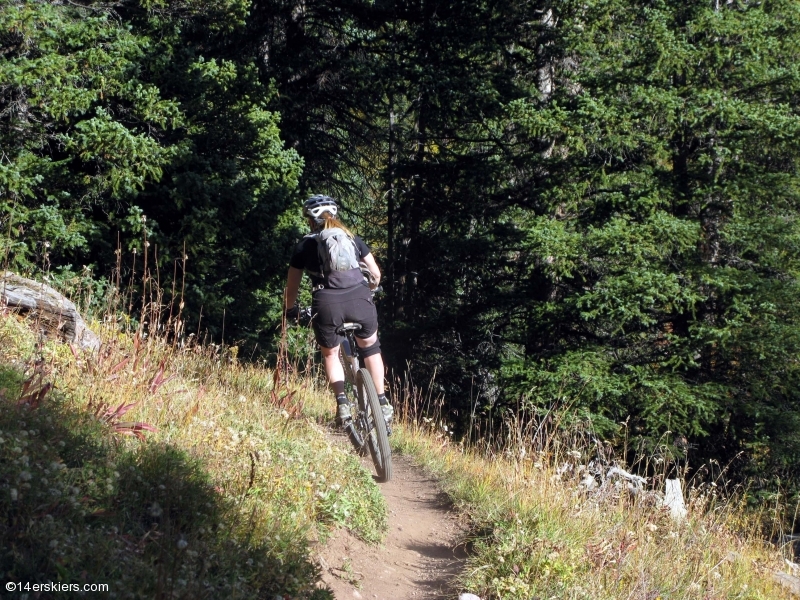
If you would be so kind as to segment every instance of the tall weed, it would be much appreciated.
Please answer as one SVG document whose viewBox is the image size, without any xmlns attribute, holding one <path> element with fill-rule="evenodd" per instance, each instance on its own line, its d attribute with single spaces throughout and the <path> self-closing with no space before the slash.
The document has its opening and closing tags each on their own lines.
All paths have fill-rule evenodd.
<svg viewBox="0 0 800 600">
<path fill-rule="evenodd" d="M 617 599 L 745 599 L 789 598 L 791 594 L 774 579 L 789 554 L 772 544 L 763 522 L 779 522 L 781 514 L 754 514 L 747 509 L 745 495 L 734 490 L 723 491 L 723 476 L 703 484 L 690 481 L 686 496 L 688 515 L 684 521 L 674 519 L 663 502 L 664 479 L 683 475 L 682 465 L 673 461 L 665 443 L 651 455 L 624 461 L 594 436 L 589 426 L 558 427 L 559 414 L 545 415 L 538 421 L 509 418 L 491 440 L 455 443 L 443 411 L 444 401 L 425 395 L 410 382 L 395 384 L 393 393 L 399 424 L 393 437 L 394 449 L 411 455 L 439 476 L 452 499 L 470 518 L 470 533 L 465 542 L 470 550 L 467 568 L 461 579 L 462 586 L 485 599 L 528 600 L 532 598 Z M 643 487 L 613 475 L 611 469 L 633 462 L 647 480 Z"/>
<path fill-rule="evenodd" d="M 149 334 L 143 326 L 128 335 L 113 318 L 91 326 L 99 330 L 104 343 L 99 352 L 84 353 L 67 345 L 38 339 L 21 318 L 9 313 L 0 316 L 0 392 L 3 404 L 0 422 L 0 512 L 2 547 L 16 550 L 3 556 L 1 569 L 16 580 L 109 583 L 113 597 L 149 598 L 254 597 L 329 598 L 329 592 L 317 587 L 318 569 L 309 559 L 310 544 L 324 539 L 332 528 L 345 526 L 364 539 L 377 541 L 385 534 L 386 506 L 374 482 L 352 453 L 328 442 L 323 429 L 300 414 L 304 398 L 315 391 L 295 376 L 281 377 L 261 366 L 241 364 L 231 349 L 187 343 Z"/>
</svg>

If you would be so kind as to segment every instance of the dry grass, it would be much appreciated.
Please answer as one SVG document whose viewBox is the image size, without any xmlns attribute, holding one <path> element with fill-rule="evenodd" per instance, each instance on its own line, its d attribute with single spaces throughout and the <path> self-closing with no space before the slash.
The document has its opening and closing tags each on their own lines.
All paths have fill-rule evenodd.
<svg viewBox="0 0 800 600">
<path fill-rule="evenodd" d="M 325 428 L 302 414 L 305 399 L 316 394 L 313 384 L 291 375 L 240 363 L 232 353 L 216 347 L 176 347 L 158 338 L 120 333 L 118 323 L 92 325 L 104 341 L 100 352 L 83 353 L 61 343 L 40 343 L 27 324 L 14 315 L 0 315 L 0 364 L 3 368 L 6 410 L 23 392 L 23 371 L 37 364 L 37 381 L 28 376 L 29 388 L 42 379 L 54 386 L 42 403 L 79 416 L 75 423 L 96 426 L 95 443 L 109 447 L 116 463 L 130 463 L 139 480 L 118 484 L 111 474 L 103 483 L 103 498 L 94 498 L 91 508 L 76 503 L 71 518 L 82 520 L 113 510 L 111 530 L 114 536 L 130 525 L 126 540 L 139 539 L 136 551 L 153 565 L 164 563 L 162 551 L 150 550 L 150 542 L 157 539 L 133 517 L 137 514 L 167 514 L 167 505 L 186 506 L 174 532 L 176 575 L 159 573 L 172 583 L 151 582 L 148 593 L 133 592 L 127 577 L 106 575 L 96 580 L 115 581 L 117 597 L 206 597 L 214 583 L 203 563 L 217 564 L 218 579 L 241 578 L 237 588 L 225 589 L 231 597 L 270 593 L 294 597 L 328 597 L 314 587 L 317 569 L 308 561 L 309 543 L 325 538 L 330 529 L 344 525 L 366 540 L 378 541 L 386 529 L 386 506 L 375 483 L 350 451 L 328 443 Z M 56 561 L 39 557 L 31 539 L 31 560 L 3 563 L 6 571 L 21 577 L 66 571 Z M 0 486 L 15 490 L 11 511 L 34 499 L 36 490 L 18 486 L 19 473 L 0 473 Z M 63 474 L 65 490 L 77 481 L 88 467 L 79 461 Z M 175 456 L 186 469 L 182 475 L 173 473 L 163 456 Z M 196 523 L 188 513 L 214 503 L 213 516 L 199 514 Z M 172 481 L 177 476 L 208 483 L 187 488 Z M 40 460 L 31 446 L 21 446 L 27 464 Z M 208 520 L 214 521 L 215 541 L 224 536 L 224 544 L 210 543 Z M 13 420 L 6 424 L 5 438 L 18 439 Z M 15 401 L 31 414 L 30 423 L 37 411 L 30 402 Z M 119 569 L 98 558 L 95 569 Z M 41 516 L 32 507 L 29 515 L 32 523 Z M 69 534 L 56 543 L 69 548 Z M 41 571 L 19 573 L 24 567 Z M 97 552 L 112 552 L 101 544 Z M 99 476 L 86 477 L 95 484 Z M 36 434 L 49 430 L 43 425 Z"/>
<path fill-rule="evenodd" d="M 633 495 L 624 484 L 600 481 L 615 460 L 586 435 L 544 435 L 542 429 L 507 428 L 503 442 L 476 448 L 453 443 L 446 424 L 431 418 L 409 419 L 426 401 L 415 389 L 395 390 L 401 417 L 393 438 L 394 449 L 411 455 L 441 477 L 448 494 L 471 519 L 470 559 L 462 580 L 463 587 L 485 599 L 620 599 L 642 600 L 673 599 L 760 599 L 789 598 L 789 593 L 774 580 L 774 572 L 787 569 L 780 551 L 765 541 L 762 524 L 766 515 L 749 513 L 739 500 L 722 498 L 714 485 L 691 488 L 688 493 L 688 519 L 676 522 L 660 501 L 664 474 L 649 479 L 643 492 Z"/>
<path fill-rule="evenodd" d="M 657 500 L 665 474 L 650 479 L 644 492 L 632 495 L 625 485 L 610 483 L 588 490 L 587 477 L 599 484 L 615 458 L 588 437 L 575 431 L 568 437 L 511 426 L 499 440 L 478 448 L 454 443 L 446 424 L 430 417 L 410 418 L 433 403 L 410 388 L 396 391 L 398 420 L 392 440 L 395 450 L 411 455 L 441 477 L 445 490 L 470 519 L 469 560 L 462 587 L 487 599 L 754 599 L 789 598 L 772 575 L 785 566 L 780 552 L 766 541 L 761 526 L 766 515 L 751 515 L 739 501 L 722 498 L 713 485 L 688 490 L 688 519 L 676 523 Z M 179 449 L 198 462 L 225 506 L 223 519 L 235 546 L 263 553 L 280 563 L 305 561 L 308 540 L 323 537 L 330 527 L 345 525 L 369 541 L 379 539 L 386 527 L 385 506 L 377 488 L 349 451 L 329 445 L 319 423 L 330 419 L 333 406 L 318 377 L 297 377 L 287 368 L 277 372 L 239 362 L 231 352 L 212 347 L 175 348 L 161 340 L 120 334 L 116 325 L 103 328 L 104 348 L 98 355 L 82 355 L 59 343 L 38 347 L 34 336 L 15 317 L 0 317 L 0 363 L 22 366 L 39 357 L 49 370 L 46 379 L 75 406 L 87 412 L 129 450 L 162 445 Z M 286 568 L 289 580 L 268 583 L 292 589 L 293 598 L 312 594 L 310 570 Z M 191 530 L 179 538 L 202 550 L 202 535 Z M 140 498 L 150 510 L 159 493 L 156 489 Z M 298 338 L 297 348 L 308 346 Z"/>
</svg>

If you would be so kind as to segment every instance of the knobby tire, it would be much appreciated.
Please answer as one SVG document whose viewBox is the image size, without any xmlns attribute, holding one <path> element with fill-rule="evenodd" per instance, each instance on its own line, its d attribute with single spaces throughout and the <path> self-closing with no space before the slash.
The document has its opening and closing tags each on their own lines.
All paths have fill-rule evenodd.
<svg viewBox="0 0 800 600">
<path fill-rule="evenodd" d="M 356 377 L 358 396 L 359 410 L 364 412 L 368 428 L 365 433 L 367 442 L 379 480 L 387 483 L 392 477 L 392 461 L 387 429 L 372 377 L 364 367 L 357 371 Z"/>
</svg>

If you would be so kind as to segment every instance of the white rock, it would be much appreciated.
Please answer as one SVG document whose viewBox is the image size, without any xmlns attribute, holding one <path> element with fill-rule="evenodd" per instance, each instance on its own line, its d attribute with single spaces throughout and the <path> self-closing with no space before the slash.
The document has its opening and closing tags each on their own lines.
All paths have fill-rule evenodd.
<svg viewBox="0 0 800 600">
<path fill-rule="evenodd" d="M 478 596 L 470 593 L 463 593 L 459 595 L 459 599 L 457 600 L 480 600 L 482 599 Z"/>
<path fill-rule="evenodd" d="M 680 480 L 676 479 L 668 479 L 666 482 L 664 505 L 670 508 L 670 513 L 674 520 L 679 521 L 684 520 L 688 512 L 685 506 Z"/>
</svg>

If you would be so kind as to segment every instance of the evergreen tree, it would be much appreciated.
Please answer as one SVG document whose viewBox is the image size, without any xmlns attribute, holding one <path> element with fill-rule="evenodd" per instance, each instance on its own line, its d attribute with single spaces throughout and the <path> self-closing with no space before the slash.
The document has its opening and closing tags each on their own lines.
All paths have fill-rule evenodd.
<svg viewBox="0 0 800 600">
<path fill-rule="evenodd" d="M 794 3 L 623 2 L 605 1 L 555 4 L 556 42 L 546 47 L 554 72 L 554 92 L 516 101 L 508 106 L 509 121 L 533 142 L 547 140 L 550 145 L 534 162 L 540 174 L 521 202 L 505 211 L 504 221 L 524 234 L 518 261 L 526 267 L 515 288 L 518 297 L 534 297 L 509 313 L 507 355 L 503 369 L 507 403 L 519 395 L 534 406 L 545 407 L 561 396 L 590 413 L 598 430 L 611 435 L 626 418 L 633 433 L 656 440 L 669 431 L 698 445 L 700 457 L 731 461 L 742 451 L 759 466 L 796 474 L 798 454 L 797 368 L 799 315 L 796 301 L 798 266 L 798 127 L 798 5 Z"/>
<path fill-rule="evenodd" d="M 328 192 L 343 200 L 346 218 L 370 241 L 387 277 L 381 310 L 386 354 L 397 370 L 409 366 L 417 381 L 433 380 L 463 425 L 475 409 L 493 414 L 519 407 L 533 415 L 561 405 L 591 420 L 597 433 L 612 439 L 625 421 L 629 433 L 651 442 L 685 436 L 700 458 L 749 457 L 736 465 L 769 476 L 798 475 L 798 311 L 798 119 L 800 9 L 795 1 L 566 0 L 510 4 L 487 0 L 219 0 L 215 2 L 122 2 L 114 7 L 15 0 L 0 9 L 0 219 L 4 253 L 13 264 L 112 267 L 118 231 L 128 250 L 142 243 L 146 228 L 166 286 L 187 244 L 187 313 L 217 337 L 267 342 L 278 313 L 287 256 L 301 231 L 294 190 Z"/>
<path fill-rule="evenodd" d="M 0 65 L 3 161 L 0 165 L 0 216 L 11 260 L 18 268 L 45 267 L 43 245 L 49 245 L 47 260 L 60 267 L 94 266 L 97 275 L 111 274 L 118 239 L 122 240 L 125 266 L 133 264 L 127 251 L 143 252 L 144 237 L 148 237 L 151 271 L 160 270 L 161 284 L 169 290 L 176 262 L 187 256 L 185 314 L 195 327 L 203 313 L 205 326 L 218 341 L 226 325 L 229 339 L 268 340 L 281 304 L 282 272 L 298 219 L 294 209 L 284 214 L 292 204 L 302 164 L 295 151 L 285 149 L 279 134 L 279 116 L 266 108 L 273 90 L 259 79 L 254 56 L 236 48 L 249 4 L 243 1 L 152 3 L 124 2 L 113 10 L 99 3 L 57 4 L 22 0 L 5 4 L 0 12 L 3 52 Z"/>
</svg>

